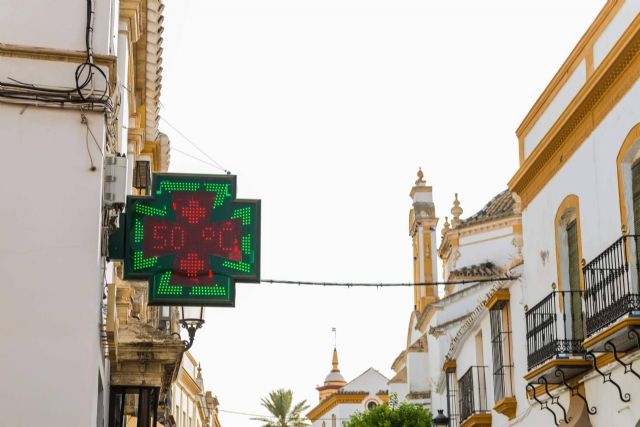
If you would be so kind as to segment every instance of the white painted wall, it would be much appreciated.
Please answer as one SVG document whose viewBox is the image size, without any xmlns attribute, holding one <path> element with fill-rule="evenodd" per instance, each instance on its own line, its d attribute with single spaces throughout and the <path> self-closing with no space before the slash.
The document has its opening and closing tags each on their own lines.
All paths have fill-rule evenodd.
<svg viewBox="0 0 640 427">
<path fill-rule="evenodd" d="M 523 282 L 513 288 L 513 296 L 520 294 L 522 303 L 532 306 L 550 293 L 552 282 L 557 282 L 557 271 L 555 247 L 555 215 L 561 203 L 568 194 L 576 194 L 579 198 L 580 219 L 583 257 L 588 262 L 621 236 L 621 225 L 618 192 L 616 158 L 620 148 L 631 128 L 640 121 L 640 83 L 636 82 L 629 92 L 623 97 L 607 116 L 527 207 L 523 213 L 524 243 L 523 253 L 525 261 Z M 587 395 L 591 405 L 597 406 L 598 413 L 590 418 L 594 427 L 614 425 L 634 426 L 640 418 L 640 410 L 637 405 L 623 403 L 618 399 L 615 387 L 602 383 L 602 378 L 592 373 L 585 383 Z M 514 338 L 514 354 L 516 361 L 515 379 L 519 379 L 516 389 L 519 416 L 524 415 L 529 407 L 520 407 L 520 402 L 527 402 L 524 393 L 526 384 L 522 378 L 526 371 L 526 341 L 524 335 L 515 333 Z M 546 411 L 540 411 L 539 405 L 535 404 L 526 418 L 520 425 L 532 427 L 552 423 L 552 416 Z M 614 380 L 620 383 L 624 391 L 638 395 L 640 388 L 637 379 L 624 374 L 617 366 L 613 373 Z M 512 319 L 514 331 L 526 331 L 524 315 L 514 304 L 512 308 Z M 637 2 L 627 2 L 620 13 L 637 15 Z M 568 408 L 568 392 L 560 389 L 561 401 Z M 618 28 L 622 21 L 613 21 Z"/>
<path fill-rule="evenodd" d="M 582 87 L 586 81 L 586 64 L 584 59 L 576 68 L 559 91 L 527 135 L 524 141 L 524 155 L 526 159 L 533 151 Z"/>
<path fill-rule="evenodd" d="M 346 391 L 367 391 L 374 394 L 382 390 L 387 390 L 387 383 L 389 379 L 373 368 L 370 368 L 341 388 L 341 390 Z"/>
<path fill-rule="evenodd" d="M 524 242 L 523 253 L 526 261 L 524 271 L 527 282 L 526 286 L 525 303 L 531 306 L 548 294 L 551 290 L 551 282 L 557 282 L 555 243 L 555 215 L 561 203 L 568 194 L 578 195 L 580 202 L 580 220 L 582 239 L 582 253 L 587 263 L 622 235 L 617 185 L 616 157 L 623 142 L 631 128 L 640 121 L 640 111 L 637 106 L 640 101 L 640 83 L 636 83 L 597 128 L 527 207 L 523 214 Z"/>
<path fill-rule="evenodd" d="M 399 401 L 402 401 L 409 392 L 409 388 L 408 383 L 390 383 L 388 386 L 389 393 L 389 397 L 395 393 Z"/>
<path fill-rule="evenodd" d="M 455 269 L 459 269 L 464 267 L 487 262 L 491 262 L 500 267 L 507 265 L 516 255 L 516 249 L 512 243 L 514 236 L 511 225 L 497 230 L 493 230 L 459 238 L 459 245 L 460 257 L 455 264 Z"/>
<path fill-rule="evenodd" d="M 407 375 L 409 390 L 409 392 L 424 392 L 429 390 L 428 383 L 429 372 L 428 355 L 426 352 L 411 352 L 407 354 Z"/>
<path fill-rule="evenodd" d="M 594 68 L 598 67 L 623 33 L 640 11 L 640 0 L 626 0 L 618 12 L 610 22 L 597 40 L 595 41 L 593 51 Z"/>
<path fill-rule="evenodd" d="M 586 64 L 584 59 L 574 71 L 534 125 L 524 139 L 524 157 L 526 158 L 530 155 L 585 83 L 586 79 Z M 640 12 L 640 0 L 626 0 L 599 37 L 595 41 L 593 47 L 593 56 L 594 68 L 598 67 L 614 46 L 624 32 Z"/>
<path fill-rule="evenodd" d="M 98 328 L 103 284 L 100 275 L 100 248 L 99 244 L 102 176 L 101 154 L 93 143 L 88 145 L 98 170 L 90 172 L 85 137 L 85 128 L 80 122 L 80 113 L 31 107 L 22 113 L 22 107 L 0 104 L 0 138 L 6 149 L 0 169 L 0 196 L 4 206 L 0 213 L 0 269 L 3 275 L 3 283 L 0 287 L 0 334 L 5 342 L 0 351 L 0 376 L 5 387 L 0 388 L 0 412 L 11 415 L 12 426 L 54 425 L 95 426 L 96 417 L 100 348 Z M 88 113 L 89 125 L 103 148 L 105 129 L 103 115 Z"/>
<path fill-rule="evenodd" d="M 322 427 L 324 422 L 326 427 L 332 427 L 331 423 L 332 415 L 336 415 L 336 426 L 341 427 L 343 422 L 346 422 L 351 416 L 357 412 L 364 412 L 366 409 L 366 405 L 369 401 L 374 400 L 379 404 L 384 403 L 377 395 L 378 391 L 390 389 L 387 384 L 388 379 L 373 368 L 370 368 L 340 389 L 346 391 L 364 391 L 369 393 L 360 404 L 339 404 L 311 424 L 314 427 Z M 398 393 L 398 398 L 401 399 L 406 393 L 402 394 L 402 385 L 396 385 L 395 389 Z"/>
<path fill-rule="evenodd" d="M 103 168 L 102 154 L 104 150 L 106 129 L 104 115 L 87 112 L 88 125 L 98 141 L 86 140 L 87 132 L 79 111 L 16 105 L 0 103 L 0 140 L 5 148 L 0 165 L 0 197 L 4 202 L 0 214 L 0 270 L 4 276 L 0 291 L 0 334 L 6 345 L 0 346 L 0 409 L 15 427 L 41 425 L 64 426 L 88 426 L 103 425 L 98 418 L 98 385 L 100 376 L 103 387 L 102 404 L 106 412 L 109 392 L 109 367 L 102 357 L 99 329 L 104 281 L 100 245 Z M 64 50 L 85 51 L 86 2 L 80 1 L 0 0 L 0 41 L 7 44 Z M 0 80 L 16 79 L 25 83 L 73 88 L 76 64 L 61 62 L 3 57 L 0 61 Z M 93 46 L 95 54 L 115 54 L 114 22 L 117 12 L 114 0 L 96 2 Z M 89 151 L 97 170 L 90 171 Z"/>
<path fill-rule="evenodd" d="M 2 43 L 9 44 L 68 50 L 85 51 L 86 1 L 82 0 L 59 0 L 53 1 L 31 0 L 0 0 L 0 39 Z M 113 21 L 117 14 L 116 2 L 112 0 L 95 0 L 95 14 L 93 48 L 95 54 L 106 54 L 113 53 L 113 39 L 111 30 Z"/>
</svg>

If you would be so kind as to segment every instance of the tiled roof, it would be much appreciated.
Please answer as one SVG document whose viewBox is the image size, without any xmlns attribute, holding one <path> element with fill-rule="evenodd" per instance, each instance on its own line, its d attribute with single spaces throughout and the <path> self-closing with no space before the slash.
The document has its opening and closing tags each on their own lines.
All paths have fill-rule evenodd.
<svg viewBox="0 0 640 427">
<path fill-rule="evenodd" d="M 453 325 L 466 319 L 472 313 L 466 313 L 463 315 L 455 318 L 445 322 L 430 327 L 429 330 L 429 334 L 433 334 L 437 331 L 441 331 L 452 325 Z"/>
<path fill-rule="evenodd" d="M 405 366 L 404 368 L 399 371 L 399 372 L 388 382 L 392 384 L 395 383 L 406 383 L 407 381 L 407 370 Z"/>
<path fill-rule="evenodd" d="M 464 277 L 490 277 L 495 276 L 501 274 L 501 270 L 497 266 L 491 262 L 484 262 L 486 263 L 476 264 L 472 265 L 463 267 L 452 271 L 450 273 L 451 276 Z"/>
<path fill-rule="evenodd" d="M 507 189 L 498 194 L 479 211 L 473 215 L 465 219 L 461 220 L 461 226 L 467 226 L 514 215 L 514 201 L 510 191 Z"/>
</svg>

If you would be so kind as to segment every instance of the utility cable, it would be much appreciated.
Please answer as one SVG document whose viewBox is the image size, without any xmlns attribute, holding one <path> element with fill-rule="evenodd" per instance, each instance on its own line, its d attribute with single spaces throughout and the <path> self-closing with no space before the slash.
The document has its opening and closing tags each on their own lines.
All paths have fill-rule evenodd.
<svg viewBox="0 0 640 427">
<path fill-rule="evenodd" d="M 217 168 L 223 171 L 227 174 L 230 174 L 231 172 L 225 168 L 208 154 L 193 141 L 189 138 L 182 132 L 162 116 L 160 116 L 160 120 L 164 121 L 165 123 L 177 133 L 194 147 L 201 153 L 211 161 L 215 166 Z"/>
<path fill-rule="evenodd" d="M 67 89 L 39 86 L 29 83 L 23 83 L 14 78 L 8 77 L 13 83 L 0 81 L 0 97 L 4 102 L 24 104 L 26 102 L 40 106 L 63 107 L 68 104 L 83 107 L 93 110 L 96 104 L 102 109 L 110 111 L 112 107 L 109 97 L 109 84 L 107 75 L 102 69 L 94 64 L 93 43 L 93 38 L 95 15 L 95 0 L 87 0 L 86 7 L 85 45 L 86 53 L 85 61 L 75 69 L 75 88 Z M 104 81 L 104 88 L 100 95 L 94 95 L 96 87 L 95 74 L 100 75 Z M 89 92 L 84 91 L 89 86 Z"/>
<path fill-rule="evenodd" d="M 179 149 L 173 146 L 171 148 L 171 152 L 175 151 L 193 159 L 203 163 L 212 167 L 219 170 L 224 170 L 222 171 L 227 172 L 226 170 L 222 169 L 216 165 L 199 157 L 193 155 Z"/>
<path fill-rule="evenodd" d="M 238 411 L 228 410 L 218 409 L 218 412 L 231 414 L 236 415 L 240 415 L 250 417 L 255 417 L 271 419 L 278 419 L 278 418 L 272 415 L 262 415 L 244 412 Z M 351 418 L 337 417 L 336 420 L 347 420 Z M 319 418 L 316 420 L 332 420 L 329 418 Z"/>
<path fill-rule="evenodd" d="M 321 286 L 326 287 L 330 286 L 337 287 L 373 287 L 377 288 L 386 287 L 400 287 L 423 286 L 432 286 L 462 284 L 460 285 L 471 284 L 517 280 L 520 276 L 500 276 L 500 277 L 466 280 L 443 281 L 411 283 L 376 283 L 372 282 L 368 283 L 364 282 L 327 282 L 305 281 L 288 280 L 266 279 L 261 279 L 261 283 L 309 286 Z"/>
</svg>

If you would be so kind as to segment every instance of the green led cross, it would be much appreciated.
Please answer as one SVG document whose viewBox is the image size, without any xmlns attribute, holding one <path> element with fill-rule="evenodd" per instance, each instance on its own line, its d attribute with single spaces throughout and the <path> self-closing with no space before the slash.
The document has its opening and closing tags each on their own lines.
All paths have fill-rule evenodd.
<svg viewBox="0 0 640 427">
<path fill-rule="evenodd" d="M 129 196 L 121 225 L 124 229 L 123 238 L 124 279 L 149 279 L 149 304 L 179 305 L 233 306 L 235 299 L 235 282 L 260 282 L 260 200 L 236 200 L 236 177 L 229 175 L 191 175 L 162 173 L 153 175 L 153 188 L 150 196 Z M 118 247 L 118 233 L 112 237 L 117 244 L 110 243 L 110 247 Z M 113 250 L 112 258 L 117 259 L 117 253 Z"/>
</svg>

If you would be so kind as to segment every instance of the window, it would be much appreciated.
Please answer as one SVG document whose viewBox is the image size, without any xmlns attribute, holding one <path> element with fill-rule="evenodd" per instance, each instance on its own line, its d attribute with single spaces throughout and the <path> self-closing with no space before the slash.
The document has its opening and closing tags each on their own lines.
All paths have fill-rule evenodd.
<svg viewBox="0 0 640 427">
<path fill-rule="evenodd" d="M 633 164 L 631 168 L 631 175 L 632 179 L 631 182 L 632 194 L 633 216 L 634 234 L 640 234 L 640 167 L 640 161 L 636 160 Z"/>
<path fill-rule="evenodd" d="M 111 386 L 110 403 L 110 408 L 109 427 L 126 427 L 155 426 L 157 422 L 157 411 L 159 388 L 145 387 L 133 387 Z"/>
<path fill-rule="evenodd" d="M 366 405 L 367 410 L 370 410 L 375 408 L 379 405 L 374 400 L 370 400 Z"/>
<path fill-rule="evenodd" d="M 336 427 L 336 415 L 334 414 L 332 414 L 332 427 Z"/>
<path fill-rule="evenodd" d="M 633 164 L 631 169 L 632 181 L 632 186 L 633 224 L 634 228 L 633 230 L 633 234 L 640 235 L 640 160 L 636 160 Z M 636 263 L 640 262 L 640 245 L 637 244 L 637 241 L 633 241 L 636 243 L 636 252 L 635 250 L 636 258 Z"/>
<path fill-rule="evenodd" d="M 455 370 L 448 370 L 446 373 L 446 381 L 447 403 L 447 411 L 449 418 L 449 427 L 458 427 L 458 412 L 457 385 L 457 379 Z"/>
<path fill-rule="evenodd" d="M 179 416 L 180 412 L 179 407 L 180 406 L 176 405 L 175 414 L 175 421 L 177 426 L 179 427 L 180 425 L 180 418 Z"/>
<path fill-rule="evenodd" d="M 501 302 L 494 305 L 490 310 L 491 338 L 493 370 L 494 402 L 497 402 L 508 396 L 513 396 L 512 382 L 513 368 L 511 353 L 511 327 L 509 317 L 509 307 L 508 302 Z"/>
<path fill-rule="evenodd" d="M 578 246 L 578 242 L 577 225 L 576 220 L 572 220 L 567 226 L 566 230 L 567 236 L 568 265 L 569 289 L 572 294 L 569 302 L 571 313 L 571 318 L 574 319 L 572 323 L 572 339 L 584 339 L 582 323 L 575 320 L 583 318 L 582 317 L 582 311 L 581 300 L 579 296 L 580 292 L 580 262 Z M 579 297 L 573 297 L 574 292 Z"/>
<path fill-rule="evenodd" d="M 640 129 L 640 122 L 631 129 L 621 146 L 616 159 L 617 164 L 618 186 L 620 206 L 621 223 L 629 234 L 636 235 L 640 234 Z"/>
<path fill-rule="evenodd" d="M 558 278 L 558 299 L 565 326 L 562 339 L 578 342 L 584 339 L 582 296 L 583 287 L 582 283 L 579 208 L 579 198 L 574 195 L 569 195 L 562 202 L 556 215 L 556 255 Z"/>
</svg>

